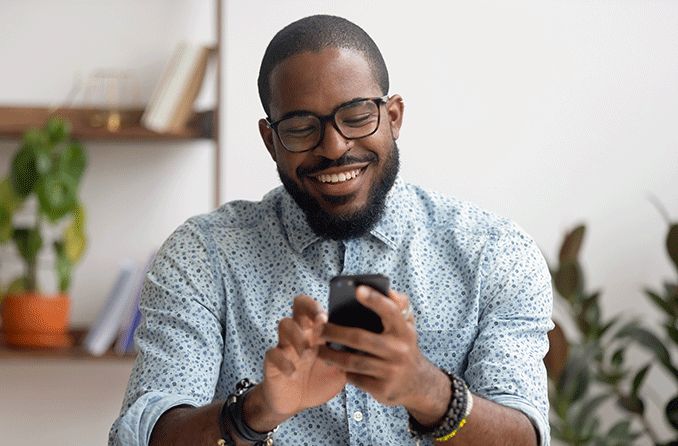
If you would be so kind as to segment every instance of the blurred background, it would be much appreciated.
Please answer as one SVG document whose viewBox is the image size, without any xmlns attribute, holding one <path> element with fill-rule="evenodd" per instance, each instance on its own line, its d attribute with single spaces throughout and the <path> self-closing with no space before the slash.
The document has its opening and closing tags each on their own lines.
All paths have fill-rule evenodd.
<svg viewBox="0 0 678 446">
<path fill-rule="evenodd" d="M 256 90 L 257 71 L 266 46 L 275 32 L 293 20 L 315 13 L 341 14 L 364 28 L 381 48 L 391 75 L 391 92 L 403 95 L 406 113 L 399 143 L 404 179 L 473 203 L 518 222 L 538 243 L 551 265 L 557 261 L 562 236 L 580 222 L 588 226 L 580 257 L 587 274 L 587 288 L 602 290 L 599 307 L 606 318 L 618 314 L 638 316 L 652 325 L 663 319 L 643 295 L 644 287 L 658 285 L 677 274 L 663 248 L 668 226 L 650 198 L 663 203 L 673 221 L 678 219 L 678 3 L 670 0 L 525 0 L 423 1 L 249 1 L 217 0 L 22 1 L 0 0 L 0 106 L 37 106 L 86 105 L 83 86 L 100 69 L 124 70 L 132 75 L 139 89 L 134 98 L 143 109 L 180 41 L 214 46 L 220 65 L 210 64 L 194 107 L 220 110 L 214 138 L 167 139 L 81 138 L 89 160 L 81 187 L 81 199 L 87 210 L 89 245 L 73 276 L 71 326 L 88 327 L 96 320 L 125 259 L 143 263 L 176 227 L 192 215 L 211 211 L 217 203 L 238 199 L 256 200 L 279 183 L 275 168 L 258 136 L 257 121 L 263 114 Z M 118 413 L 132 360 L 128 357 L 91 360 L 81 356 L 0 354 L 0 430 L 3 444 L 26 445 L 44 441 L 54 445 L 105 444 L 109 427 Z M 658 368 L 652 368 L 643 388 L 652 396 L 676 393 L 675 382 Z M 0 178 L 7 175 L 19 140 L 0 135 Z M 0 253 L 0 284 L 10 279 L 17 267 L 10 252 Z M 647 407 L 659 436 L 671 433 L 660 406 Z M 568 334 L 567 307 L 557 301 L 554 312 Z"/>
</svg>

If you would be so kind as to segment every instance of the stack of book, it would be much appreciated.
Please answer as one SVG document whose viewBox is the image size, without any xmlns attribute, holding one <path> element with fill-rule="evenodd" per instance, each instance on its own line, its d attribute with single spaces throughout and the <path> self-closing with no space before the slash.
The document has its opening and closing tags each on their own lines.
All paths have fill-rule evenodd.
<svg viewBox="0 0 678 446">
<path fill-rule="evenodd" d="M 166 67 L 160 80 L 157 84 L 141 119 L 142 124 L 150 130 L 160 133 L 169 133 L 181 131 L 193 116 L 193 105 L 202 85 L 209 60 L 209 56 L 212 51 L 209 47 L 201 45 L 182 42 L 178 46 Z"/>
<path fill-rule="evenodd" d="M 112 348 L 119 355 L 134 353 L 136 349 L 134 342 L 134 334 L 141 321 L 141 315 L 139 307 L 140 300 L 146 276 L 155 255 L 154 252 L 144 267 L 140 267 L 137 263 L 131 260 L 125 260 L 121 265 L 119 272 L 106 300 L 95 321 L 85 337 L 82 346 L 87 352 L 95 356 L 101 356 Z"/>
</svg>

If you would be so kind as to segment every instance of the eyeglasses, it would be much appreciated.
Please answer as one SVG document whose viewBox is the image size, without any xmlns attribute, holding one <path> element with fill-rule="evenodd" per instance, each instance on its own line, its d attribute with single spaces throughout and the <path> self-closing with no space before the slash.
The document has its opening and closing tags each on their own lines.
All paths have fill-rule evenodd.
<svg viewBox="0 0 678 446">
<path fill-rule="evenodd" d="M 325 124 L 330 121 L 335 129 L 345 138 L 349 140 L 363 138 L 374 134 L 378 129 L 380 122 L 380 105 L 388 101 L 388 95 L 382 97 L 372 98 L 359 98 L 340 105 L 329 115 L 319 116 L 310 112 L 293 112 L 274 122 L 267 118 L 267 126 L 275 131 L 285 150 L 297 153 L 315 149 L 323 140 Z"/>
</svg>

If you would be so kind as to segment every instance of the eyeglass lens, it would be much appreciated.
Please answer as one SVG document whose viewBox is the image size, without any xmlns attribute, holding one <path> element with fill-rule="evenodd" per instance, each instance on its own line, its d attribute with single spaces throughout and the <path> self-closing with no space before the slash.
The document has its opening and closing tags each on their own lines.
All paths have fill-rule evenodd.
<svg viewBox="0 0 678 446">
<path fill-rule="evenodd" d="M 364 100 L 344 105 L 335 111 L 334 118 L 336 127 L 345 138 L 355 139 L 371 135 L 376 129 L 379 122 L 379 107 L 373 100 Z M 279 122 L 277 132 L 281 141 L 288 150 L 295 151 L 309 150 L 318 144 L 322 135 L 322 123 L 320 117 L 310 114 L 305 115 L 293 116 Z"/>
</svg>

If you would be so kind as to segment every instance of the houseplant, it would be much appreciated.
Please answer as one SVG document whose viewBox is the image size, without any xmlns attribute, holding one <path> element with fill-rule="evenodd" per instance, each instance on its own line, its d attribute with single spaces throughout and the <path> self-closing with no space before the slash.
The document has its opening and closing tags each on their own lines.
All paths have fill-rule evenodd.
<svg viewBox="0 0 678 446">
<path fill-rule="evenodd" d="M 70 123 L 58 118 L 50 118 L 43 128 L 27 130 L 12 161 L 8 177 L 0 179 L 0 246 L 9 245 L 14 248 L 23 266 L 22 273 L 0 289 L 2 328 L 6 343 L 18 346 L 44 347 L 69 345 L 70 341 L 67 331 L 70 300 L 68 295 L 73 267 L 81 258 L 86 246 L 84 210 L 78 196 L 79 187 L 87 162 L 85 152 L 81 144 L 70 137 Z M 53 249 L 54 257 L 53 265 L 59 292 L 51 295 L 42 294 L 38 276 L 39 254 L 49 248 Z M 27 215 L 28 221 L 19 222 L 18 212 L 25 214 L 32 204 L 35 210 Z"/>
<path fill-rule="evenodd" d="M 668 402 L 656 401 L 643 391 L 643 384 L 651 367 L 660 366 L 678 382 L 678 371 L 670 356 L 678 341 L 676 323 L 678 319 L 678 283 L 665 282 L 664 292 L 646 290 L 647 297 L 665 313 L 666 320 L 663 326 L 666 332 L 664 339 L 656 334 L 654 327 L 648 327 L 641 321 L 617 316 L 607 319 L 602 314 L 599 299 L 600 291 L 589 292 L 585 288 L 585 280 L 579 257 L 585 233 L 585 226 L 579 226 L 566 235 L 560 250 L 558 262 L 552 269 L 553 280 L 558 297 L 568 310 L 576 336 L 561 341 L 566 343 L 565 354 L 552 359 L 552 363 L 560 363 L 556 374 L 550 374 L 549 397 L 552 409 L 551 423 L 553 436 L 568 445 L 581 446 L 630 446 L 640 441 L 658 446 L 678 446 L 678 395 L 673 395 Z M 649 403 L 657 407 L 665 406 L 663 412 L 668 423 L 674 430 L 673 439 L 662 438 L 655 430 L 645 408 Z M 678 224 L 669 222 L 669 231 L 666 238 L 667 253 L 678 270 Z M 601 427 L 602 404 L 613 400 L 620 409 L 608 430 Z M 645 348 L 651 355 L 650 362 L 637 365 L 626 359 L 629 348 Z"/>
</svg>

